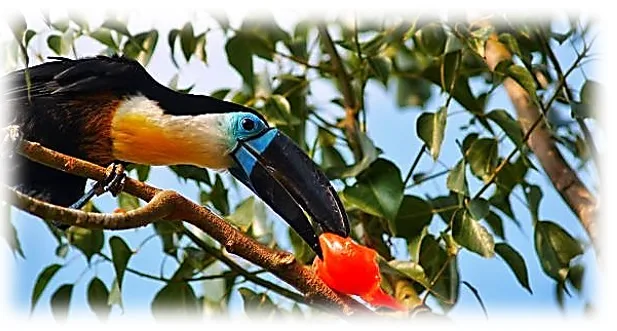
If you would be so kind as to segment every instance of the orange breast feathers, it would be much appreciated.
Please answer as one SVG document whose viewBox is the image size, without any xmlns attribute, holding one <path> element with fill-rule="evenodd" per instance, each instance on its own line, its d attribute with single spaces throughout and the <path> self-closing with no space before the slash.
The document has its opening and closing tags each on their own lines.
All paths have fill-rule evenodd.
<svg viewBox="0 0 617 331">
<path fill-rule="evenodd" d="M 234 146 L 227 136 L 225 117 L 223 114 L 210 114 L 194 116 L 176 116 L 163 113 L 156 103 L 144 97 L 135 97 L 122 102 L 117 109 L 113 117 L 111 131 L 113 154 L 117 159 L 133 163 L 152 165 L 171 165 L 186 164 L 215 169 L 221 169 L 228 168 L 231 164 L 232 160 L 229 154 Z"/>
</svg>

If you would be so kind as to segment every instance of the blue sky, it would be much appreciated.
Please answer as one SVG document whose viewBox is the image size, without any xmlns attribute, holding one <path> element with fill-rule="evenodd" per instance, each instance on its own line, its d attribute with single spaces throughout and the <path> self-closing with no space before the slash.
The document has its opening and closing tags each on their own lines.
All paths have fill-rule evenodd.
<svg viewBox="0 0 617 331">
<path fill-rule="evenodd" d="M 487 308 L 489 315 L 522 312 L 533 314 L 560 314 L 554 299 L 554 284 L 542 271 L 534 251 L 530 215 L 526 207 L 516 199 L 512 199 L 512 208 L 524 231 L 520 230 L 514 223 L 504 218 L 505 231 L 508 242 L 522 254 L 527 264 L 533 295 L 526 292 L 516 281 L 513 274 L 500 258 L 485 259 L 464 250 L 459 255 L 459 268 L 463 279 L 477 288 Z M 9 303 L 18 311 L 26 312 L 29 308 L 31 290 L 39 272 L 49 264 L 55 262 L 68 264 L 54 278 L 43 295 L 36 309 L 36 314 L 50 315 L 49 299 L 52 292 L 62 283 L 78 281 L 73 293 L 72 314 L 91 314 L 87 308 L 86 288 L 94 273 L 110 286 L 114 276 L 113 267 L 107 262 L 88 270 L 84 257 L 73 249 L 66 260 L 55 258 L 56 243 L 43 223 L 28 215 L 20 214 L 12 218 L 27 259 L 11 258 L 7 260 L 13 267 L 13 283 Z M 446 96 L 435 91 L 434 97 L 424 109 L 398 109 L 395 103 L 395 91 L 393 84 L 387 92 L 376 83 L 370 83 L 366 95 L 366 105 L 368 112 L 368 135 L 384 152 L 383 156 L 398 165 L 404 176 L 422 144 L 415 134 L 415 120 L 422 111 L 434 111 L 445 102 Z M 223 87 L 237 88 L 240 84 L 240 78 L 227 63 L 223 41 L 217 31 L 208 35 L 208 68 L 195 61 L 181 68 L 179 87 L 197 83 L 193 93 L 208 93 Z M 166 84 L 175 73 L 169 59 L 166 39 L 168 28 L 181 26 L 183 14 L 173 20 L 160 17 L 151 19 L 137 18 L 129 28 L 137 30 L 153 27 L 161 29 L 157 50 L 147 69 L 159 82 Z M 528 175 L 529 181 L 542 187 L 544 195 L 540 208 L 540 219 L 557 221 L 575 237 L 585 238 L 584 230 L 542 173 Z M 117 307 L 112 314 L 115 318 L 129 317 L 133 314 L 149 314 L 149 303 L 164 283 L 145 279 L 127 273 L 124 282 L 124 316 Z M 159 240 L 155 238 L 147 243 L 143 250 L 131 257 L 130 268 L 158 275 L 162 260 Z M 456 143 L 458 127 L 468 121 L 467 115 L 453 115 L 448 118 L 446 136 L 439 161 L 452 166 L 460 157 Z M 583 297 L 566 298 L 566 311 L 579 315 L 585 302 L 593 302 L 595 286 L 594 256 L 586 254 L 583 258 L 588 266 Z M 158 187 L 178 190 L 189 198 L 198 199 L 198 193 L 193 184 L 183 185 L 164 168 L 157 168 L 151 173 L 149 183 Z M 482 312 L 476 300 L 468 289 L 461 287 L 460 302 L 449 315 L 455 319 Z M 106 240 L 115 235 L 121 235 L 133 249 L 152 233 L 150 228 L 106 233 Z M 420 195 L 429 194 L 434 196 L 445 193 L 445 178 L 408 190 L 408 194 Z M 314 85 L 313 100 L 324 105 L 336 93 L 328 84 L 319 82 Z M 502 108 L 512 112 L 511 104 L 502 90 L 498 90 L 487 109 Z M 576 56 L 567 45 L 557 48 L 557 55 L 567 67 Z M 92 55 L 97 49 L 94 44 L 84 41 L 78 44 L 78 56 Z M 424 156 L 417 171 L 441 171 L 441 167 Z M 106 196 L 97 198 L 96 203 L 102 210 L 111 211 L 115 205 L 114 200 Z M 577 70 L 568 82 L 577 90 L 581 85 L 583 77 Z M 185 17 L 197 19 L 196 32 L 206 25 L 201 19 L 207 15 L 186 14 Z M 277 217 L 273 217 L 277 234 L 285 233 L 285 224 Z M 167 277 L 175 270 L 175 263 L 168 259 L 163 270 Z M 586 76 L 592 80 L 596 76 L 591 63 L 586 66 Z M 234 308 L 242 303 L 237 293 L 231 296 Z M 462 109 L 460 105 L 452 103 L 449 113 Z M 294 15 L 287 15 L 282 26 L 293 20 Z M 502 156 L 511 150 L 509 146 L 499 151 Z M 479 187 L 475 181 L 470 188 L 473 193 Z M 201 285 L 195 284 L 195 290 L 199 293 L 203 292 Z M 583 180 L 590 179 L 589 171 L 582 174 Z M 0 250 L 9 251 L 6 245 L 0 245 Z M 440 225 L 438 220 L 433 220 L 433 227 Z M 242 191 L 238 194 L 245 197 L 248 192 Z M 518 188 L 516 194 L 525 197 Z"/>
</svg>

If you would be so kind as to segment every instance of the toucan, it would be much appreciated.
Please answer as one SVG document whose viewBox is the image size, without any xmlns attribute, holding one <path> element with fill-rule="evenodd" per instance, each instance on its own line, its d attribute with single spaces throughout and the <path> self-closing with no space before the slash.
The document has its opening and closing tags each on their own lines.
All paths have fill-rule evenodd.
<svg viewBox="0 0 617 331">
<path fill-rule="evenodd" d="M 266 122 L 265 118 L 252 108 L 208 96 L 177 92 L 157 82 L 139 62 L 122 56 L 95 56 L 77 59 L 52 58 L 47 62 L 10 73 L 3 77 L 5 109 L 9 110 L 9 124 L 18 128 L 23 139 L 36 142 L 53 150 L 107 167 L 118 165 L 138 164 L 159 166 L 188 165 L 227 171 L 256 194 L 275 212 L 291 226 L 318 255 L 322 256 L 316 231 L 307 216 L 323 231 L 347 237 L 350 230 L 347 214 L 337 194 L 328 179 L 315 163 L 286 135 Z M 86 179 L 47 167 L 16 154 L 12 158 L 8 176 L 11 186 L 24 193 L 60 206 L 81 208 L 93 194 L 84 194 Z M 118 183 L 117 177 L 106 182 Z"/>
</svg>

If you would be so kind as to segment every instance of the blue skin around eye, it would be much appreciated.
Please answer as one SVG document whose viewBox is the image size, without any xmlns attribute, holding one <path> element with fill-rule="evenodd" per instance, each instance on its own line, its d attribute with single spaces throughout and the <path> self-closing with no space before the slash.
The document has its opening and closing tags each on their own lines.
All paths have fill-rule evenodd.
<svg viewBox="0 0 617 331">
<path fill-rule="evenodd" d="M 233 113 L 230 123 L 231 135 L 237 140 L 244 140 L 260 133 L 267 127 L 260 118 L 253 114 L 249 113 Z M 249 130 L 245 130 L 242 126 L 242 121 L 245 119 L 249 119 L 253 121 L 255 125 L 253 129 Z"/>
</svg>

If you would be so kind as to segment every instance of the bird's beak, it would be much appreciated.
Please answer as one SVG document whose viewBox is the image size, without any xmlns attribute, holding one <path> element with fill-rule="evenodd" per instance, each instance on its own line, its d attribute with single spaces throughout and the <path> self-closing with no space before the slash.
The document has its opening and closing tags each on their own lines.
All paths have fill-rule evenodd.
<svg viewBox="0 0 617 331">
<path fill-rule="evenodd" d="M 328 179 L 318 167 L 291 139 L 275 128 L 270 128 L 260 135 L 249 140 L 239 142 L 238 146 L 232 154 L 236 164 L 230 168 L 230 173 L 253 191 L 292 227 L 315 252 L 318 256 L 322 256 L 317 235 L 306 214 L 326 232 L 330 232 L 346 238 L 349 234 L 349 225 L 346 213 L 338 196 Z"/>
</svg>

